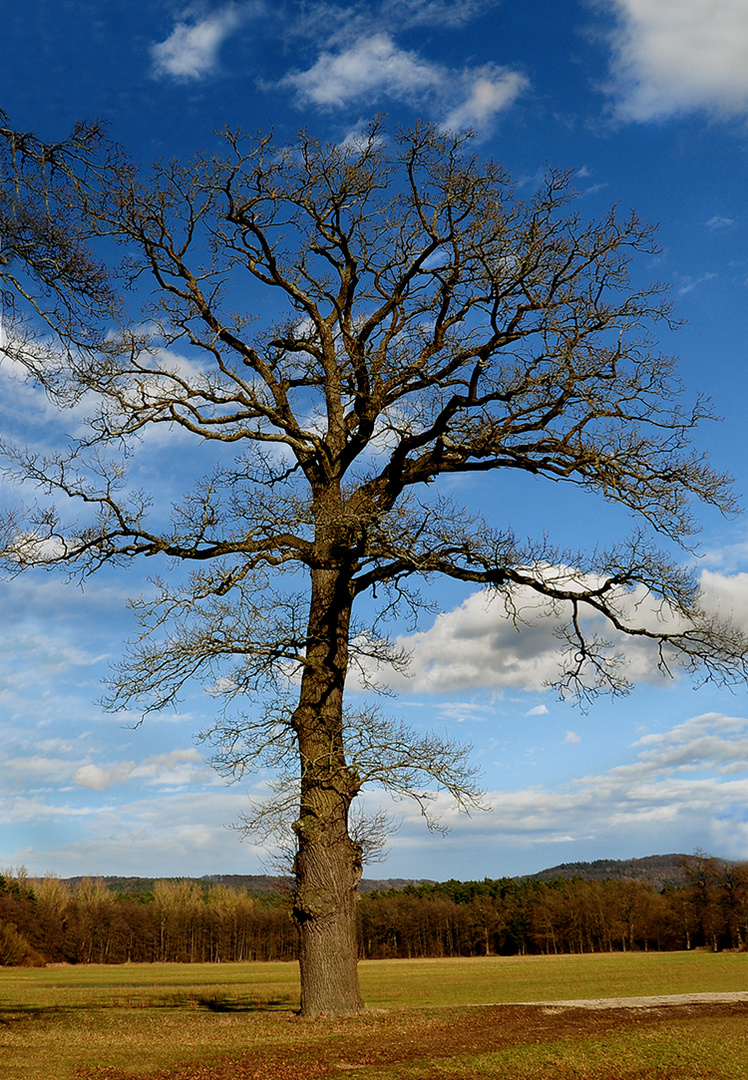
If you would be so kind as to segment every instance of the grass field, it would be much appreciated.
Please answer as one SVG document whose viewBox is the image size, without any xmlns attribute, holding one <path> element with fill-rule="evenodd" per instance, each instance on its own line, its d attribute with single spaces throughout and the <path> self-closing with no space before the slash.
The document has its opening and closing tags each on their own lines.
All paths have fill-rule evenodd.
<svg viewBox="0 0 748 1080">
<path fill-rule="evenodd" d="M 591 1010 L 531 1007 L 517 1003 L 578 999 L 748 990 L 748 955 L 694 952 L 367 962 L 359 970 L 369 1013 L 346 1021 L 304 1022 L 293 1013 L 299 997 L 296 964 L 102 966 L 0 970 L 0 1077 L 4 1080 L 49 1080 L 145 1078 L 179 1080 L 307 1080 L 354 1075 L 361 1080 L 419 1080 L 500 1077 L 504 1080 L 731 1080 L 748 1076 L 748 1005 L 631 1010 Z"/>
</svg>

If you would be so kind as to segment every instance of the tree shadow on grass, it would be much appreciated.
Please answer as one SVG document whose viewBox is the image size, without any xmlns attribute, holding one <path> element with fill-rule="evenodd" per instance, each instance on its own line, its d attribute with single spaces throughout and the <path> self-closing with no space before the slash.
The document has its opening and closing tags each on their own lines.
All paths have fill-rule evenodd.
<svg viewBox="0 0 748 1080">
<path fill-rule="evenodd" d="M 264 1012 L 284 1010 L 288 1011 L 294 1009 L 294 1004 L 289 996 L 264 999 L 255 998 L 245 999 L 229 998 L 219 991 L 215 993 L 197 995 L 191 999 L 191 1004 L 215 1013 L 231 1013 Z"/>
<path fill-rule="evenodd" d="M 298 1008 L 297 1002 L 290 996 L 236 998 L 228 997 L 221 990 L 204 993 L 187 992 L 183 994 L 160 995 L 141 999 L 114 999 L 102 1002 L 88 1002 L 77 1004 L 54 1004 L 44 1005 L 22 1004 L 0 1007 L 0 1027 L 11 1027 L 26 1023 L 46 1021 L 90 1013 L 101 1013 L 113 1010 L 131 1009 L 137 1011 L 152 1009 L 157 1010 L 190 1010 L 203 1009 L 216 1013 L 260 1013 L 284 1011 L 295 1012 Z"/>
</svg>

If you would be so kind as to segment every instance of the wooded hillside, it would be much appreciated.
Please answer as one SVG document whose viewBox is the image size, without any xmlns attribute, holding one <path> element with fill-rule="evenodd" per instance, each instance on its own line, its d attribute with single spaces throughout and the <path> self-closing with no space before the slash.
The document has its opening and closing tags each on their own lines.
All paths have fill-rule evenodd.
<svg viewBox="0 0 748 1080">
<path fill-rule="evenodd" d="M 665 854 L 625 860 L 602 859 L 591 862 L 562 863 L 527 877 L 532 880 L 551 881 L 557 878 L 580 878 L 588 880 L 629 880 L 645 882 L 657 888 L 662 888 L 667 885 L 683 886 L 687 880 L 685 868 L 688 857 L 682 854 Z"/>
</svg>

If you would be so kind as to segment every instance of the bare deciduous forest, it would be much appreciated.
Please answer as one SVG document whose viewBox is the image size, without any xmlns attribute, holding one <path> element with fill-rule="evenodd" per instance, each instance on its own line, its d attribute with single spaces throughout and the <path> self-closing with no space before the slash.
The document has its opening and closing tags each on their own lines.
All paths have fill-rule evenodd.
<svg viewBox="0 0 748 1080">
<path fill-rule="evenodd" d="M 682 858 L 680 884 L 654 885 L 645 881 L 567 877 L 411 884 L 403 888 L 363 893 L 358 907 L 359 956 L 363 959 L 600 952 L 637 950 L 744 949 L 748 943 L 748 863 L 729 863 L 699 854 Z M 128 889 L 85 878 L 70 884 L 54 877 L 30 879 L 18 871 L 0 876 L 0 965 L 41 965 L 45 963 L 210 962 L 296 960 L 298 947 L 297 933 L 290 916 L 292 894 L 280 892 L 253 895 L 245 888 L 202 880 L 163 880 Z"/>
</svg>

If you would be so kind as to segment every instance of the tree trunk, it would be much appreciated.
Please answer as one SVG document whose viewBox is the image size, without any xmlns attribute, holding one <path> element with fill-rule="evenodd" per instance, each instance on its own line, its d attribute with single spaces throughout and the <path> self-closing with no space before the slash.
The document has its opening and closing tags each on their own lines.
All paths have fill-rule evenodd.
<svg viewBox="0 0 748 1080">
<path fill-rule="evenodd" d="M 294 914 L 300 933 L 301 1014 L 305 1016 L 329 1015 L 334 1016 L 347 1015 L 360 1012 L 364 1007 L 358 984 L 357 964 L 358 954 L 356 918 L 360 872 L 360 854 L 350 840 L 341 836 L 338 843 L 332 842 L 328 834 L 314 842 L 301 844 L 297 864 L 297 893 Z"/>
<path fill-rule="evenodd" d="M 356 919 L 362 850 L 348 836 L 348 811 L 361 783 L 345 759 L 343 740 L 343 693 L 347 664 L 351 606 L 350 575 L 337 569 L 313 570 L 306 662 L 294 721 L 299 747 L 301 771 L 301 796 L 299 818 L 293 825 L 299 842 L 295 863 L 296 891 L 293 915 L 300 934 L 301 1014 L 306 1016 L 354 1014 L 363 1010 L 357 975 L 358 952 Z"/>
</svg>

